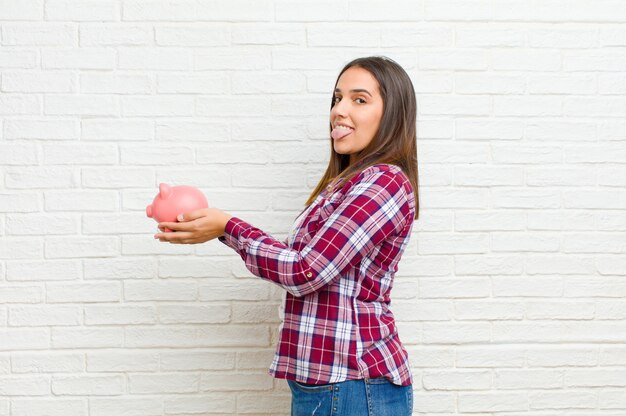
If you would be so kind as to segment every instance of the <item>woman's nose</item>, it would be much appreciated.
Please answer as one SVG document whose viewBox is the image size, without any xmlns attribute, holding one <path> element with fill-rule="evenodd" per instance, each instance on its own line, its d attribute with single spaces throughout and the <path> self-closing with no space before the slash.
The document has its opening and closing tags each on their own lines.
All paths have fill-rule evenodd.
<svg viewBox="0 0 626 416">
<path fill-rule="evenodd" d="M 343 100 L 339 100 L 341 101 L 336 102 L 333 107 L 331 111 L 331 114 L 337 116 L 335 115 L 340 115 L 345 116 L 347 111 L 347 107 Z"/>
</svg>

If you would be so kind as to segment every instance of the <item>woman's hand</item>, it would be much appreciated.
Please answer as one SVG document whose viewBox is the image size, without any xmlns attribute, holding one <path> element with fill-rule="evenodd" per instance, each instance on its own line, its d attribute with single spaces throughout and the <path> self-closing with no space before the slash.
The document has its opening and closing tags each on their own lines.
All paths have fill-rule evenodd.
<svg viewBox="0 0 626 416">
<path fill-rule="evenodd" d="M 162 233 L 155 234 L 154 238 L 162 242 L 168 242 L 172 244 L 194 244 L 206 242 L 221 236 L 224 234 L 226 224 L 232 216 L 216 208 L 205 208 L 187 213 L 183 216 L 178 218 L 179 222 L 163 222 L 159 223 L 158 228 Z M 166 228 L 175 232 L 165 232 Z"/>
</svg>

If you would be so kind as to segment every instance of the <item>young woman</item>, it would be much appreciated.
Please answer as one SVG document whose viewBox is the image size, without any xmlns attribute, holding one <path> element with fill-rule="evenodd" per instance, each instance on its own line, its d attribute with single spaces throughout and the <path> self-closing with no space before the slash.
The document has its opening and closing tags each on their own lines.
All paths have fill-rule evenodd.
<svg viewBox="0 0 626 416">
<path fill-rule="evenodd" d="M 353 60 L 342 69 L 335 84 L 330 113 L 330 163 L 284 242 L 278 241 L 266 233 L 241 219 L 214 208 L 195 211 L 179 218 L 179 223 L 159 223 L 159 229 L 169 228 L 177 232 L 156 234 L 155 238 L 172 243 L 193 244 L 217 238 L 238 253 L 251 273 L 285 288 L 284 315 L 275 356 L 269 371 L 274 377 L 287 379 L 292 395 L 292 415 L 401 416 L 412 414 L 412 376 L 406 351 L 401 342 L 390 307 L 393 278 L 419 212 L 416 137 L 416 98 L 410 78 L 396 62 L 385 57 L 366 57 Z"/>
</svg>

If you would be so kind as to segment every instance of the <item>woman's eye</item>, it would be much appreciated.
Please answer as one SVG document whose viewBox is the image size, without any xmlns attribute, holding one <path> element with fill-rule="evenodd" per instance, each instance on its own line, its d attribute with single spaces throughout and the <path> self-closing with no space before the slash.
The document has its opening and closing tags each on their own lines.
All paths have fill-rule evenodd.
<svg viewBox="0 0 626 416">
<path fill-rule="evenodd" d="M 336 104 L 337 100 L 337 99 L 341 100 L 341 97 L 335 96 L 334 97 L 334 101 Z M 362 98 L 358 98 L 355 100 L 360 100 L 364 103 L 366 103 L 366 101 Z"/>
</svg>

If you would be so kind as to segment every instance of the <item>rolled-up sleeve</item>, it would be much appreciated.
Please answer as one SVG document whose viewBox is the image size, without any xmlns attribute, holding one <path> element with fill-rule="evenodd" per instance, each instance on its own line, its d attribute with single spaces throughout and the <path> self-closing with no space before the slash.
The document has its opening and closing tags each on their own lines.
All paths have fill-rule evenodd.
<svg viewBox="0 0 626 416">
<path fill-rule="evenodd" d="M 370 167 L 359 174 L 357 180 L 349 189 L 344 198 L 305 247 L 300 250 L 295 250 L 241 219 L 236 217 L 230 218 L 225 228 L 225 234 L 218 240 L 236 251 L 244 261 L 247 269 L 257 276 L 277 284 L 295 296 L 300 297 L 317 291 L 336 280 L 350 268 L 356 266 L 364 256 L 389 237 L 402 231 L 408 220 L 412 220 L 409 199 L 414 195 L 405 188 L 402 174 L 387 170 L 381 170 Z"/>
</svg>

